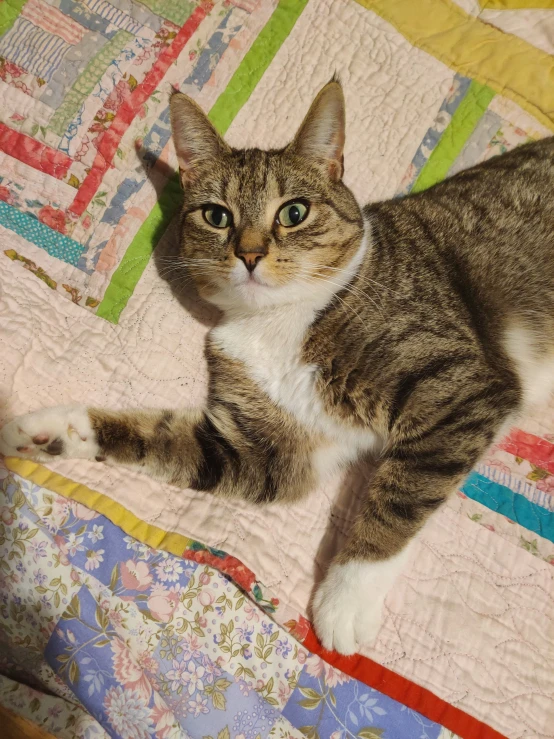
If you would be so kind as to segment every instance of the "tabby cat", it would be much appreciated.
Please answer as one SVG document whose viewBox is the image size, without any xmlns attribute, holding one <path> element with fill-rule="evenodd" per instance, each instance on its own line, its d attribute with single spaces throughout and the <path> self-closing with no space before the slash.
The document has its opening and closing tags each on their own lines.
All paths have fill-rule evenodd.
<svg viewBox="0 0 554 739">
<path fill-rule="evenodd" d="M 171 122 L 184 192 L 180 259 L 194 279 L 200 295 L 223 310 L 223 319 L 208 337 L 209 395 L 206 408 L 114 411 L 80 406 L 50 408 L 31 413 L 6 424 L 1 434 L 0 449 L 4 454 L 47 460 L 53 455 L 111 461 L 134 466 L 167 483 L 261 504 L 294 501 L 314 489 L 325 477 L 371 451 L 379 456 L 379 467 L 345 546 L 333 562 L 313 601 L 314 625 L 324 646 L 348 655 L 377 635 L 384 597 L 409 554 L 409 546 L 431 513 L 453 492 L 487 448 L 529 404 L 546 401 L 554 379 L 554 139 L 533 143 L 463 172 L 423 193 L 360 208 L 342 179 L 345 113 L 342 86 L 334 79 L 319 92 L 292 143 L 282 150 L 232 149 L 222 139 L 197 105 L 179 92 L 171 97 Z"/>
</svg>

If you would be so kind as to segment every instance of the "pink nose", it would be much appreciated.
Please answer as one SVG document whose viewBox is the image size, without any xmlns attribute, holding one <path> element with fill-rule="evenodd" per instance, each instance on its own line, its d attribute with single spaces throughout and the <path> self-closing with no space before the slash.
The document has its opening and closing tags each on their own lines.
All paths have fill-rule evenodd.
<svg viewBox="0 0 554 739">
<path fill-rule="evenodd" d="M 238 258 L 242 260 L 246 267 L 251 274 L 262 259 L 264 255 L 257 252 L 248 252 L 246 253 L 237 253 Z"/>
</svg>

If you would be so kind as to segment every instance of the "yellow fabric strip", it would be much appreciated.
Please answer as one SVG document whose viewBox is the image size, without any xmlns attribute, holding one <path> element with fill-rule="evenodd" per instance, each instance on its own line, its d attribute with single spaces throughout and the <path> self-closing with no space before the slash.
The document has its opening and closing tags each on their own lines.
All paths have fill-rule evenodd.
<svg viewBox="0 0 554 739">
<path fill-rule="evenodd" d="M 513 100 L 550 129 L 554 131 L 554 57 L 546 53 L 517 37 L 503 32 L 467 14 L 451 0 L 356 0 L 364 7 L 376 13 L 392 25 L 412 44 L 427 52 L 458 72 L 492 88 L 497 92 Z"/>
<path fill-rule="evenodd" d="M 554 0 L 481 0 L 480 3 L 481 8 L 500 10 L 531 9 L 554 9 Z"/>
<path fill-rule="evenodd" d="M 36 484 L 62 496 L 80 503 L 103 515 L 129 535 L 152 548 L 166 551 L 177 556 L 182 556 L 185 549 L 189 548 L 193 540 L 173 532 L 167 532 L 151 524 L 144 522 L 123 506 L 104 495 L 91 489 L 86 486 L 72 481 L 34 462 L 17 458 L 5 458 L 5 464 L 9 470 L 31 481 Z"/>
</svg>

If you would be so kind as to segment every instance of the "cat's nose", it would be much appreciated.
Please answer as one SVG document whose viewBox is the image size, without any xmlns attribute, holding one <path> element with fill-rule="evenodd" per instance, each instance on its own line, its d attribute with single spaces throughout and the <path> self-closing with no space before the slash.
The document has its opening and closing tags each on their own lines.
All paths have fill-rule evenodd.
<svg viewBox="0 0 554 739">
<path fill-rule="evenodd" d="M 263 257 L 268 254 L 268 246 L 263 234 L 258 229 L 246 226 L 239 234 L 239 238 L 235 246 L 235 256 L 241 260 L 245 265 L 249 273 L 252 273 Z"/>
<path fill-rule="evenodd" d="M 264 255 L 259 252 L 250 252 L 242 253 L 237 253 L 237 257 L 242 260 L 246 267 L 251 274 L 262 259 Z"/>
</svg>

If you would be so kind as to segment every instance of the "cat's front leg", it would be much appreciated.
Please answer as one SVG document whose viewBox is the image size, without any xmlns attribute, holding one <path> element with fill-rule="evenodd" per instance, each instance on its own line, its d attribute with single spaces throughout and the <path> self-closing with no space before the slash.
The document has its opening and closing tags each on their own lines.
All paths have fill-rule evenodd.
<svg viewBox="0 0 554 739">
<path fill-rule="evenodd" d="M 209 403 L 207 408 L 176 411 L 164 410 L 111 411 L 83 406 L 62 406 L 40 410 L 14 419 L 0 430 L 0 453 L 6 456 L 16 456 L 46 462 L 55 457 L 106 461 L 136 469 L 156 479 L 183 488 L 191 488 L 220 495 L 247 499 L 255 503 L 269 503 L 276 500 L 295 499 L 312 488 L 315 480 L 311 462 L 312 444 L 305 431 L 264 405 L 255 397 L 251 403 L 238 404 L 232 399 Z"/>
<path fill-rule="evenodd" d="M 460 479 L 460 472 L 471 469 L 471 462 L 463 463 L 463 471 L 451 459 L 440 462 L 441 468 L 452 467 L 456 474 L 443 475 L 432 472 L 427 463 L 421 468 L 416 461 L 389 459 L 384 460 L 374 479 L 363 507 L 356 520 L 346 545 L 333 562 L 315 597 L 313 604 L 314 625 L 324 648 L 347 655 L 355 653 L 359 647 L 374 641 L 382 622 L 382 611 L 386 595 L 408 561 L 414 538 L 430 514 L 441 505 Z"/>
<path fill-rule="evenodd" d="M 382 611 L 385 599 L 393 584 L 408 562 L 414 540 L 431 513 L 436 510 L 457 487 L 487 447 L 490 437 L 487 433 L 482 439 L 474 439 L 464 450 L 461 438 L 456 444 L 455 434 L 447 439 L 454 444 L 450 450 L 442 441 L 435 454 L 420 451 L 420 456 L 409 454 L 398 448 L 386 456 L 373 481 L 362 510 L 358 516 L 346 545 L 333 562 L 313 601 L 313 615 L 316 631 L 324 647 L 347 655 L 355 653 L 359 647 L 374 641 L 382 624 Z M 426 442 L 433 444 L 433 436 L 428 436 Z"/>
<path fill-rule="evenodd" d="M 138 468 L 153 477 L 185 486 L 191 482 L 199 462 L 198 443 L 194 433 L 202 415 L 201 411 L 179 412 L 160 410 L 110 411 L 75 405 L 45 408 L 16 418 L 0 429 L 0 454 L 46 462 L 54 457 L 103 461 L 107 460 L 115 463 Z"/>
<path fill-rule="evenodd" d="M 456 388 L 451 378 L 445 383 L 444 374 L 428 375 L 422 373 L 414 378 L 412 392 L 407 394 L 402 380 L 390 406 L 390 434 L 386 451 L 345 547 L 334 560 L 326 577 L 316 593 L 313 604 L 314 626 L 324 647 L 349 655 L 376 637 L 382 623 L 382 610 L 386 595 L 409 559 L 412 542 L 428 518 L 457 487 L 519 408 L 521 399 L 518 386 L 510 376 L 496 378 L 487 368 L 471 365 L 470 379 Z"/>
</svg>

